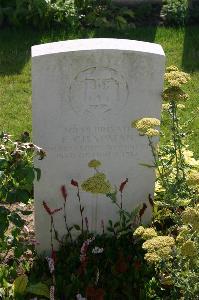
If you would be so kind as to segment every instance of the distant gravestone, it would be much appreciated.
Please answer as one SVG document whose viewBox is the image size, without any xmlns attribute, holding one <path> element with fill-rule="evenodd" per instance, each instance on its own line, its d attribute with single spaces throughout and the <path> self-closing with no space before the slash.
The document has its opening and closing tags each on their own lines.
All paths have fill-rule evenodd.
<svg viewBox="0 0 199 300">
<path fill-rule="evenodd" d="M 93 159 L 101 160 L 102 165 L 99 170 L 105 173 L 113 186 L 119 186 L 122 180 L 128 179 L 128 183 L 124 191 L 123 202 L 123 207 L 130 211 L 138 205 L 147 202 L 148 194 L 154 192 L 155 173 L 153 169 L 141 166 L 141 163 L 151 163 L 152 157 L 146 137 L 140 137 L 136 130 L 131 128 L 131 121 L 146 116 L 160 118 L 161 104 L 161 97 L 165 60 L 164 52 L 160 45 L 137 41 L 117 39 L 87 39 L 59 42 L 40 45 L 32 47 L 33 128 L 33 141 L 47 152 L 47 158 L 34 164 L 42 170 L 40 181 L 35 183 L 35 219 L 36 239 L 41 244 L 37 247 L 39 252 L 50 249 L 49 218 L 42 204 L 43 199 L 54 209 L 62 206 L 63 202 L 59 186 L 65 184 L 68 190 L 67 211 L 69 224 L 81 224 L 76 188 L 70 184 L 72 178 L 81 184 L 84 180 L 93 175 L 93 170 L 88 167 L 88 162 Z M 106 224 L 109 219 L 114 220 L 118 219 L 117 211 L 109 198 L 102 195 L 97 196 L 81 191 L 81 197 L 82 203 L 85 208 L 84 214 L 88 219 L 90 230 L 101 232 L 101 219 Z M 55 215 L 56 228 L 62 237 L 66 233 L 62 211 Z M 150 219 L 150 210 L 149 205 L 146 211 L 146 219 Z"/>
</svg>

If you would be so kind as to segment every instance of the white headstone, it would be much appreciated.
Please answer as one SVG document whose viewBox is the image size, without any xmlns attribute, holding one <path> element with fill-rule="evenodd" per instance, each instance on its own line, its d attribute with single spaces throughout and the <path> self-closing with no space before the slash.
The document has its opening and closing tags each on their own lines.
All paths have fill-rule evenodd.
<svg viewBox="0 0 199 300">
<path fill-rule="evenodd" d="M 33 141 L 47 152 L 47 156 L 44 160 L 35 162 L 42 172 L 41 180 L 35 183 L 35 216 L 36 238 L 40 244 L 38 251 L 50 249 L 49 218 L 43 207 L 42 203 L 44 199 L 52 209 L 63 206 L 63 201 L 60 190 L 61 185 L 65 184 L 68 190 L 67 209 L 68 224 L 81 224 L 80 214 L 76 188 L 70 184 L 72 178 L 80 183 L 94 174 L 94 170 L 88 167 L 88 162 L 93 159 L 101 160 L 102 165 L 99 170 L 105 173 L 113 186 L 119 187 L 120 183 L 127 178 L 129 180 L 124 191 L 123 202 L 123 207 L 130 211 L 139 204 L 147 201 L 149 193 L 153 194 L 155 177 L 154 170 L 140 165 L 142 163 L 151 163 L 152 157 L 146 137 L 140 137 L 136 130 L 131 128 L 131 121 L 146 116 L 160 118 L 161 104 L 161 97 L 165 60 L 164 52 L 161 45 L 137 41 L 118 39 L 84 39 L 45 44 L 32 47 L 33 124 Z M 101 232 L 101 219 L 106 224 L 109 219 L 118 220 L 117 210 L 108 197 L 101 195 L 97 196 L 81 191 L 81 200 L 84 207 L 84 216 L 88 218 L 90 230 Z M 66 234 L 62 212 L 55 214 L 55 224 L 60 236 Z M 149 205 L 146 211 L 146 218 L 150 218 L 150 210 Z"/>
</svg>

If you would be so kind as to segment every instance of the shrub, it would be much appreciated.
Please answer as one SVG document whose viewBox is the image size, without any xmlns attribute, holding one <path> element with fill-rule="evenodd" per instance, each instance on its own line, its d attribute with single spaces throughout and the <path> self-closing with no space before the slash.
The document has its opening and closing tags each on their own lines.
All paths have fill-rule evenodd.
<svg viewBox="0 0 199 300">
<path fill-rule="evenodd" d="M 188 0 L 166 0 L 166 2 L 163 6 L 162 10 L 162 14 L 163 14 L 166 20 L 166 23 L 170 25 L 185 25 L 188 19 Z"/>
</svg>

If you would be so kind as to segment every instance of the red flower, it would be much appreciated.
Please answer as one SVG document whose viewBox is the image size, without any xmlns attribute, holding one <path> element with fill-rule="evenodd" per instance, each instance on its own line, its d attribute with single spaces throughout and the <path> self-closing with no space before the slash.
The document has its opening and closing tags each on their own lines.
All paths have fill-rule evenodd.
<svg viewBox="0 0 199 300">
<path fill-rule="evenodd" d="M 68 195 L 67 192 L 66 188 L 63 184 L 61 187 L 61 192 L 64 199 L 65 202 L 66 200 Z"/>
<path fill-rule="evenodd" d="M 102 300 L 104 299 L 104 295 L 105 293 L 103 289 L 102 288 L 88 287 L 86 289 L 86 297 L 90 300 Z"/>
<path fill-rule="evenodd" d="M 56 251 L 52 250 L 51 253 L 51 257 L 53 260 L 55 265 L 56 259 Z"/>
<path fill-rule="evenodd" d="M 152 198 L 150 193 L 148 197 L 150 205 L 153 207 L 154 207 L 154 203 Z"/>
<path fill-rule="evenodd" d="M 71 181 L 71 185 L 76 186 L 74 187 L 78 187 L 78 182 L 72 179 Z"/>
<path fill-rule="evenodd" d="M 126 178 L 126 180 L 121 183 L 120 186 L 119 190 L 122 194 L 124 188 L 128 181 L 128 178 Z"/>
<path fill-rule="evenodd" d="M 121 254 L 120 253 L 118 260 L 117 260 L 115 268 L 118 273 L 125 273 L 128 269 L 128 265 L 123 255 Z"/>
<path fill-rule="evenodd" d="M 45 209 L 49 215 L 52 215 L 57 212 L 61 210 L 63 209 L 61 208 L 60 208 L 52 210 L 51 209 L 44 200 L 43 202 L 43 205 Z"/>
<path fill-rule="evenodd" d="M 142 217 L 147 207 L 148 206 L 144 203 L 143 202 L 143 207 L 140 209 L 139 213 L 140 221 Z"/>
<path fill-rule="evenodd" d="M 43 205 L 48 214 L 51 215 L 52 214 L 51 209 L 50 209 L 45 201 L 43 201 Z"/>
</svg>

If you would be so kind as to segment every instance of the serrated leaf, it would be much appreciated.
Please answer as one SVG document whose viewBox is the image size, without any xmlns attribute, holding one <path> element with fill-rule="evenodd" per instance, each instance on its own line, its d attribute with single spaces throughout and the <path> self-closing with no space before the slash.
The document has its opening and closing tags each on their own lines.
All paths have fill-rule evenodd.
<svg viewBox="0 0 199 300">
<path fill-rule="evenodd" d="M 35 295 L 42 296 L 43 296 L 49 299 L 50 295 L 49 289 L 47 285 L 40 282 L 36 284 L 32 284 L 27 287 L 27 292 Z"/>
<path fill-rule="evenodd" d="M 25 293 L 28 282 L 28 277 L 26 275 L 22 275 L 18 277 L 14 280 L 13 286 L 14 290 L 14 295 L 23 295 Z"/>
</svg>

